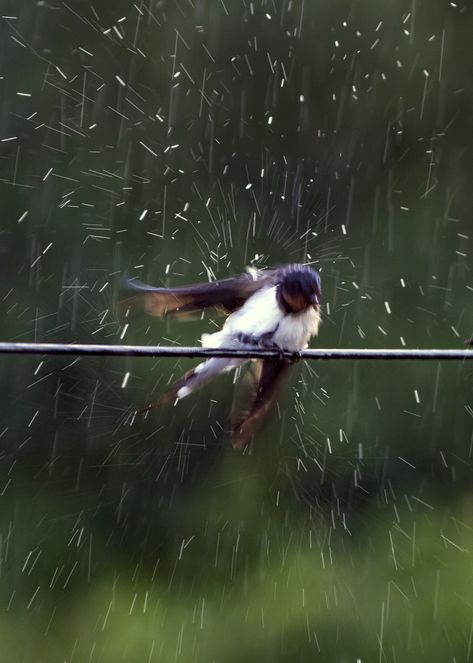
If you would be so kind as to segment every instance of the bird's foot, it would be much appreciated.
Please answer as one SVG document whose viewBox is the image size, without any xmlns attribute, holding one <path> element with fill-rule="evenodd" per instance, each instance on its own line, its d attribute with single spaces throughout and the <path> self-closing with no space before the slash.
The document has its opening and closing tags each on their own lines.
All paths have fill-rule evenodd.
<svg viewBox="0 0 473 663">
<path fill-rule="evenodd" d="M 288 360 L 287 356 L 286 351 L 275 344 L 268 346 L 268 349 L 272 349 L 278 353 L 278 357 L 275 361 L 281 362 L 285 362 Z"/>
<path fill-rule="evenodd" d="M 282 361 L 286 359 L 284 350 L 279 347 L 272 339 L 272 334 L 266 334 L 261 337 L 259 341 L 259 345 L 261 348 L 274 351 L 278 353 L 278 361 Z"/>
<path fill-rule="evenodd" d="M 285 351 L 277 346 L 276 347 L 275 349 L 278 351 L 278 361 L 283 362 L 287 360 L 286 356 Z"/>
</svg>

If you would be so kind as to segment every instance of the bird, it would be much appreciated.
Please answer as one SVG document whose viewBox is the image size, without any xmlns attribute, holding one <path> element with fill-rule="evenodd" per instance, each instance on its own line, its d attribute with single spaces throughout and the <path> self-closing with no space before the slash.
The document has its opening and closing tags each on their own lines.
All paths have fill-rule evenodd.
<svg viewBox="0 0 473 663">
<path fill-rule="evenodd" d="M 318 271 L 304 264 L 290 264 L 271 269 L 250 268 L 241 276 L 172 288 L 156 287 L 125 277 L 122 301 L 128 318 L 131 313 L 143 312 L 151 316 L 181 318 L 206 309 L 216 309 L 228 315 L 220 331 L 202 334 L 201 343 L 204 348 L 217 348 L 250 350 L 260 348 L 296 353 L 306 348 L 312 336 L 317 335 L 321 319 L 321 279 Z M 290 359 L 282 356 L 276 359 L 270 358 L 251 360 L 251 366 L 244 378 L 241 399 L 244 404 L 233 413 L 232 436 L 233 447 L 239 449 L 246 447 L 266 416 L 292 363 Z M 185 373 L 157 402 L 158 406 L 175 403 L 188 396 L 216 376 L 235 369 L 250 361 L 245 358 L 228 358 L 212 357 Z"/>
</svg>

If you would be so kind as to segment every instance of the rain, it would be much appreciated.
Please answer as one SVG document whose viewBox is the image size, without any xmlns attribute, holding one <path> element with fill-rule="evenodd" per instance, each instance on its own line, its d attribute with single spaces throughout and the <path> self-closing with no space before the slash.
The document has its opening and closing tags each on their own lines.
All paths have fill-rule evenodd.
<svg viewBox="0 0 473 663">
<path fill-rule="evenodd" d="M 205 282 L 293 263 L 307 264 L 320 273 L 322 324 L 311 348 L 466 349 L 473 332 L 471 237 L 472 122 L 471 31 L 473 8 L 468 2 L 280 0 L 125 0 L 6 2 L 0 18 L 0 271 L 1 341 L 197 347 L 202 334 L 219 331 L 225 319 L 209 309 L 183 320 L 128 314 L 123 301 L 124 278 L 167 288 Z M 246 368 L 220 376 L 174 405 L 159 407 L 160 397 L 198 360 L 187 357 L 0 355 L 0 659 L 25 662 L 206 661 L 473 661 L 473 368 L 467 361 L 297 361 L 264 423 L 242 451 L 231 447 L 231 414 L 238 402 Z"/>
</svg>

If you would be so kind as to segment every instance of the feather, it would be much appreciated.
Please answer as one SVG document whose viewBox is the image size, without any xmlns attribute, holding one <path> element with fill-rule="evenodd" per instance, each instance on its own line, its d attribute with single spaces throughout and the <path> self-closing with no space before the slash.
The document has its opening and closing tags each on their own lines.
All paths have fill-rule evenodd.
<svg viewBox="0 0 473 663">
<path fill-rule="evenodd" d="M 280 389 L 281 385 L 293 363 L 289 360 L 280 360 L 266 359 L 254 361 L 252 367 L 245 377 L 246 381 L 246 405 L 235 410 L 234 414 L 232 443 L 234 448 L 239 449 L 245 447 L 263 422 Z"/>
<path fill-rule="evenodd" d="M 132 312 L 144 312 L 152 316 L 180 316 L 211 307 L 230 313 L 238 309 L 257 291 L 271 282 L 274 278 L 274 272 L 260 272 L 256 278 L 249 274 L 238 277 L 214 281 L 208 283 L 191 285 L 173 288 L 160 288 L 147 285 L 137 280 L 123 279 L 123 289 L 122 306 Z"/>
<path fill-rule="evenodd" d="M 200 388 L 215 376 L 236 368 L 247 360 L 243 359 L 220 358 L 211 358 L 199 364 L 195 368 L 188 371 L 177 381 L 172 386 L 172 387 L 159 398 L 157 404 L 158 406 L 171 404 L 187 396 L 196 390 Z M 146 409 L 151 409 L 152 405 Z"/>
</svg>

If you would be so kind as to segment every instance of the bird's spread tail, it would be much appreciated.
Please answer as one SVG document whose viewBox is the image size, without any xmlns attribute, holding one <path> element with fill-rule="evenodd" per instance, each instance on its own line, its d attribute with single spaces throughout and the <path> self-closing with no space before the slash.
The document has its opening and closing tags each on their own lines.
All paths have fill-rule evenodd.
<svg viewBox="0 0 473 663">
<path fill-rule="evenodd" d="M 199 389 L 214 377 L 222 373 L 235 369 L 245 361 L 241 359 L 223 358 L 212 358 L 203 362 L 183 375 L 172 387 L 159 398 L 156 404 L 158 406 L 170 405 Z M 151 409 L 150 405 L 146 410 Z"/>
</svg>

